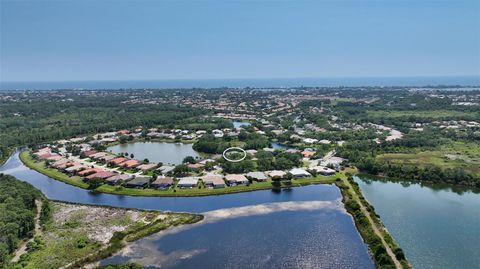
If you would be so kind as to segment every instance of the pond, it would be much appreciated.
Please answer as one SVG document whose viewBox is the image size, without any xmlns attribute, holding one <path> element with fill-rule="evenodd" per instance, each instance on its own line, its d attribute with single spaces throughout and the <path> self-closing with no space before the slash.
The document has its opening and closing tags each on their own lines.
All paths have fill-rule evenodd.
<svg viewBox="0 0 480 269">
<path fill-rule="evenodd" d="M 480 268 L 480 194 L 469 191 L 461 192 L 455 192 L 448 188 L 435 188 L 439 186 L 422 186 L 418 184 L 401 183 L 382 180 L 375 180 L 362 176 L 362 178 L 355 178 L 365 197 L 375 208 L 387 228 L 403 249 L 414 268 Z"/>
<path fill-rule="evenodd" d="M 251 124 L 250 122 L 238 121 L 233 121 L 233 124 L 234 128 L 239 128 L 245 126 L 250 126 Z"/>
<path fill-rule="evenodd" d="M 134 158 L 140 160 L 147 159 L 151 162 L 167 164 L 174 164 L 174 165 L 182 163 L 183 159 L 188 156 L 199 157 L 199 153 L 192 148 L 192 144 L 178 143 L 156 142 L 136 142 L 134 143 L 129 143 L 116 145 L 111 147 L 107 148 L 107 150 L 117 154 L 123 153 L 134 154 Z"/>
<path fill-rule="evenodd" d="M 50 199 L 88 204 L 201 213 L 205 215 L 205 220 L 198 224 L 183 226 L 147 237 L 131 245 L 115 256 L 102 262 L 106 263 L 133 260 L 153 269 L 157 267 L 168 268 L 278 268 L 318 267 L 331 268 L 375 268 L 366 247 L 357 231 L 350 215 L 345 212 L 341 199 L 341 193 L 335 185 L 313 185 L 276 192 L 269 190 L 215 196 L 199 197 L 135 197 L 93 193 L 49 178 L 24 166 L 19 159 L 18 150 L 0 169 L 0 173 L 10 174 L 37 187 Z"/>
<path fill-rule="evenodd" d="M 271 147 L 274 149 L 297 149 L 294 147 L 290 146 L 277 142 L 271 142 Z"/>
</svg>

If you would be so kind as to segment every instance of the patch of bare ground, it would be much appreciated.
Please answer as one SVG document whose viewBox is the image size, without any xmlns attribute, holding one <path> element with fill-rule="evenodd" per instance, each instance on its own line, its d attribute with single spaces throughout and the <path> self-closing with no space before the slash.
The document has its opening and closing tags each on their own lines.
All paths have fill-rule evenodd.
<svg viewBox="0 0 480 269">
<path fill-rule="evenodd" d="M 179 213 L 166 213 L 155 211 L 146 211 L 131 209 L 63 203 L 59 202 L 51 202 L 52 208 L 52 221 L 46 225 L 41 233 L 26 246 L 26 253 L 22 255 L 15 265 L 18 268 L 77 268 L 84 264 L 93 262 L 109 255 L 123 246 L 126 237 L 135 240 L 171 226 L 182 224 L 189 221 L 194 215 Z"/>
</svg>

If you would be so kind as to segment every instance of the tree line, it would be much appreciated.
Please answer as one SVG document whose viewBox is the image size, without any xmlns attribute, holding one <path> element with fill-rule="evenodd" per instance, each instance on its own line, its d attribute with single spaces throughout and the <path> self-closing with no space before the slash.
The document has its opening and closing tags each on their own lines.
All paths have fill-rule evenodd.
<svg viewBox="0 0 480 269">
<path fill-rule="evenodd" d="M 49 219 L 50 209 L 48 201 L 41 192 L 28 183 L 20 181 L 9 175 L 0 174 L 0 269 L 8 262 L 11 255 L 16 249 L 20 241 L 32 237 L 35 225 L 36 206 L 35 199 L 42 199 L 44 205 L 41 214 L 41 222 L 44 223 Z"/>
</svg>

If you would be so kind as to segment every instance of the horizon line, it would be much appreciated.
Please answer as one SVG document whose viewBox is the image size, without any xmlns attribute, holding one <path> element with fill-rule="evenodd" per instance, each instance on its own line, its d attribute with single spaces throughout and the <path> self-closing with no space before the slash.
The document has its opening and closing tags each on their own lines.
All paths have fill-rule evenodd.
<svg viewBox="0 0 480 269">
<path fill-rule="evenodd" d="M 329 77 L 325 76 L 317 77 L 261 77 L 254 78 L 250 77 L 234 78 L 158 78 L 138 79 L 140 78 L 128 79 L 89 79 L 67 80 L 0 80 L 0 83 L 30 83 L 34 82 L 38 83 L 47 82 L 99 82 L 106 81 L 104 82 L 115 81 L 181 81 L 224 80 L 278 80 L 301 79 L 360 79 L 383 78 L 444 78 L 449 77 L 453 78 L 468 77 L 475 77 L 480 79 L 480 74 L 467 74 L 465 75 L 409 75 L 387 76 L 333 76 Z"/>
</svg>

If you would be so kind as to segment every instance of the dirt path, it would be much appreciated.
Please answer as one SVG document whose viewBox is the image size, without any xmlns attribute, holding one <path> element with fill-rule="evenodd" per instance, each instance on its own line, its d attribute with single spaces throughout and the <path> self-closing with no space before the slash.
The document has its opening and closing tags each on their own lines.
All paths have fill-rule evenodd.
<svg viewBox="0 0 480 269">
<path fill-rule="evenodd" d="M 35 222 L 34 235 L 33 237 L 26 241 L 22 243 L 15 253 L 14 257 L 12 258 L 11 262 L 18 262 L 22 254 L 26 253 L 28 243 L 33 241 L 34 240 L 34 236 L 39 234 L 41 233 L 40 217 L 42 208 L 43 207 L 43 203 L 42 201 L 37 199 L 36 201 L 35 199 L 36 208 L 36 212 L 37 212 L 34 220 Z"/>
<path fill-rule="evenodd" d="M 380 237 L 382 243 L 385 248 L 387 253 L 390 257 L 394 263 L 396 268 L 398 269 L 402 269 L 402 265 L 401 264 L 396 257 L 393 251 L 384 239 L 383 235 L 381 231 L 384 228 L 379 228 L 377 224 L 375 223 L 367 209 L 361 201 L 353 189 L 353 187 L 349 181 L 348 180 L 344 180 L 344 182 L 348 185 L 349 189 L 357 203 L 360 205 L 360 208 L 363 213 L 367 218 L 375 234 Z"/>
</svg>

